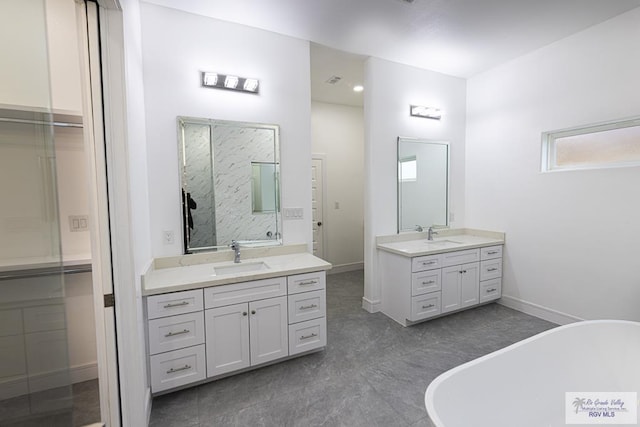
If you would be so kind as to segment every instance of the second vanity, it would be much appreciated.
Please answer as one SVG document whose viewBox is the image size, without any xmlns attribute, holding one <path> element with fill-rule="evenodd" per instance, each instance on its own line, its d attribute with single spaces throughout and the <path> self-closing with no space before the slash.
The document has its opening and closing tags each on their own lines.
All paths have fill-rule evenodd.
<svg viewBox="0 0 640 427">
<path fill-rule="evenodd" d="M 479 230 L 459 229 L 461 230 L 440 230 L 437 239 L 427 240 L 427 233 L 406 233 L 397 235 L 377 237 L 378 258 L 382 293 L 382 312 L 405 327 L 422 321 L 496 300 L 501 297 L 502 255 L 504 240 L 504 233 Z"/>
<path fill-rule="evenodd" d="M 331 268 L 330 264 L 306 252 L 306 245 L 292 245 L 278 247 L 244 250 L 242 263 L 237 264 L 232 261 L 232 251 L 157 259 L 143 278 L 143 291 L 145 298 L 149 362 L 152 394 L 198 383 L 322 349 L 326 346 L 325 273 Z"/>
</svg>

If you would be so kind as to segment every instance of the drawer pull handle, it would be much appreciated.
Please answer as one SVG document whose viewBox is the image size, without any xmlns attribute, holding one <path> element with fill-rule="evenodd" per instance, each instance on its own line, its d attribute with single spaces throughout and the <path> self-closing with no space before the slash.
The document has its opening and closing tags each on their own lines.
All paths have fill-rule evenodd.
<svg viewBox="0 0 640 427">
<path fill-rule="evenodd" d="M 164 308 L 170 308 L 182 306 L 189 305 L 189 302 L 187 301 L 183 301 L 179 303 L 168 304 L 164 305 Z"/>
<path fill-rule="evenodd" d="M 315 304 L 310 304 L 312 305 L 304 306 L 300 306 L 299 309 L 301 310 L 303 310 L 315 308 L 319 307 Z"/>
<path fill-rule="evenodd" d="M 431 308 L 435 306 L 434 304 L 430 304 L 425 306 L 424 304 L 422 307 L 423 309 L 427 309 Z"/>
<path fill-rule="evenodd" d="M 165 372 L 168 374 L 170 374 L 185 370 L 191 369 L 191 366 L 187 364 L 187 365 L 184 366 L 179 368 L 172 368 Z"/>
<path fill-rule="evenodd" d="M 487 271 L 490 272 L 496 271 L 499 269 L 497 268 L 488 268 Z"/>
<path fill-rule="evenodd" d="M 190 330 L 186 329 L 184 329 L 184 330 L 176 332 L 170 332 L 166 334 L 165 333 L 165 337 L 170 337 L 185 334 L 190 332 Z"/>
<path fill-rule="evenodd" d="M 499 252 L 497 251 L 488 251 L 487 254 L 492 255 L 496 254 Z"/>
<path fill-rule="evenodd" d="M 433 280 L 429 280 L 431 281 L 423 281 L 422 284 L 425 285 L 432 284 L 436 282 Z"/>
<path fill-rule="evenodd" d="M 308 280 L 310 281 L 305 281 L 299 282 L 299 285 L 302 286 L 313 285 L 317 283 L 317 281 L 315 280 Z"/>
<path fill-rule="evenodd" d="M 436 263 L 436 261 L 430 261 L 426 262 L 422 262 L 422 265 L 426 266 L 427 265 L 431 265 Z"/>
<path fill-rule="evenodd" d="M 311 334 L 306 336 L 304 335 L 300 336 L 300 340 L 303 340 L 316 337 L 319 335 L 315 333 L 311 333 Z"/>
<path fill-rule="evenodd" d="M 498 289 L 494 288 L 490 288 L 492 289 L 488 289 L 487 288 L 486 293 L 488 293 L 494 292 Z"/>
</svg>

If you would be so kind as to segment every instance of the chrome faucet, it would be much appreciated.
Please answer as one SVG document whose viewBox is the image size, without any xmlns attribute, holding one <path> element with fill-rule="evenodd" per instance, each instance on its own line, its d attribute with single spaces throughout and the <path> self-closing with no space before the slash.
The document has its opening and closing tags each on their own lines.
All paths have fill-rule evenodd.
<svg viewBox="0 0 640 427">
<path fill-rule="evenodd" d="M 230 246 L 233 251 L 234 249 L 235 254 L 234 259 L 234 263 L 240 263 L 240 245 L 236 240 L 232 240 L 232 242 Z"/>
<path fill-rule="evenodd" d="M 432 226 L 430 226 L 428 230 L 428 233 L 427 240 L 433 240 L 433 235 L 437 235 L 439 233 L 435 231 L 434 231 Z"/>
</svg>

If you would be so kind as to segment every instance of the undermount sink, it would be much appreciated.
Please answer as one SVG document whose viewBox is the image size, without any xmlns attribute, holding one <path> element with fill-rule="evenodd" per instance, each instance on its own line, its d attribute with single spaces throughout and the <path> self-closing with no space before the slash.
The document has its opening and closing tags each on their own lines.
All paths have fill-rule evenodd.
<svg viewBox="0 0 640 427">
<path fill-rule="evenodd" d="M 461 244 L 462 242 L 450 240 L 442 239 L 438 239 L 440 240 L 428 240 L 424 242 L 430 245 L 442 245 L 442 246 L 446 245 Z"/>
<path fill-rule="evenodd" d="M 270 269 L 267 263 L 261 262 L 244 263 L 242 262 L 238 264 L 227 265 L 214 267 L 214 275 L 222 275 L 233 274 L 258 271 Z"/>
</svg>

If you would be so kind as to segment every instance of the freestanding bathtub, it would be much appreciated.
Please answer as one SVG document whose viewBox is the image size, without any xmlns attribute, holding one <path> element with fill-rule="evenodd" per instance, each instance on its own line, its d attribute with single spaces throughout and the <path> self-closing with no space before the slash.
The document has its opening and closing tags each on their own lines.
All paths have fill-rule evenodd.
<svg viewBox="0 0 640 427">
<path fill-rule="evenodd" d="M 566 392 L 637 392 L 640 398 L 640 322 L 604 320 L 578 322 L 552 329 L 452 369 L 440 375 L 428 387 L 425 394 L 425 404 L 429 416 L 436 427 L 548 427 L 565 426 Z M 635 401 L 635 411 L 639 401 Z"/>
</svg>

